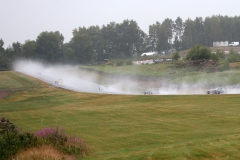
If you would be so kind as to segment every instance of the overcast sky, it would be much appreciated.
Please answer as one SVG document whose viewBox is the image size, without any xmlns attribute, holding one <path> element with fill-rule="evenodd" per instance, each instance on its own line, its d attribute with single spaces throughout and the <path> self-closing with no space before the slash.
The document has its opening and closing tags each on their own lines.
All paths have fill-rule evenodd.
<svg viewBox="0 0 240 160">
<path fill-rule="evenodd" d="M 170 18 L 174 21 L 178 16 L 185 20 L 190 17 L 193 21 L 196 17 L 200 17 L 204 18 L 208 16 L 217 15 L 228 16 L 232 17 L 236 16 L 240 16 L 240 0 L 233 0 L 229 1 L 225 0 L 0 0 L 0 39 L 3 39 L 4 43 L 4 48 L 6 48 L 14 42 L 19 42 L 23 44 L 26 40 L 36 40 L 39 34 L 44 31 L 59 31 L 65 38 L 65 42 L 69 42 L 72 37 L 72 29 L 80 27 L 88 27 L 94 25 L 100 26 L 109 24 L 111 22 L 121 23 L 127 19 L 136 21 L 141 29 L 147 34 L 149 25 L 155 24 L 157 20 L 160 24 L 165 18 Z"/>
</svg>

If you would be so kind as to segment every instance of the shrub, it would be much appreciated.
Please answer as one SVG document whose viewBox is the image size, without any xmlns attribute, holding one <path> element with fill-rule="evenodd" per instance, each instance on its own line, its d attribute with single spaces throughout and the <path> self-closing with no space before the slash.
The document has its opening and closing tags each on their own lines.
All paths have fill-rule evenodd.
<svg viewBox="0 0 240 160">
<path fill-rule="evenodd" d="M 221 66 L 219 67 L 218 68 L 219 71 L 224 71 L 230 69 L 230 68 L 228 60 L 225 60 Z"/>
<path fill-rule="evenodd" d="M 229 55 L 228 54 L 227 59 L 229 63 L 236 62 L 240 61 L 240 56 L 238 53 L 237 55 L 237 51 L 236 53 L 233 49 L 231 49 Z"/>
<path fill-rule="evenodd" d="M 199 60 L 210 59 L 211 57 L 211 51 L 208 47 L 204 46 L 197 45 L 193 47 L 188 53 L 186 57 L 187 60 Z"/>
<path fill-rule="evenodd" d="M 219 61 L 219 56 L 217 54 L 213 53 L 211 53 L 211 59 L 217 61 Z"/>
<path fill-rule="evenodd" d="M 117 59 L 116 66 L 123 66 L 124 65 L 124 61 L 120 59 L 118 61 Z"/>
<path fill-rule="evenodd" d="M 27 132 L 23 132 L 19 130 L 8 120 L 4 118 L 0 118 L 0 159 L 6 159 L 18 152 L 21 149 L 26 149 L 30 147 L 34 146 L 37 144 L 37 140 L 35 136 L 32 134 Z"/>
<path fill-rule="evenodd" d="M 132 60 L 128 59 L 130 60 L 126 60 L 126 65 L 133 65 L 133 64 Z"/>
<path fill-rule="evenodd" d="M 216 54 L 219 60 L 220 59 L 225 59 L 226 58 L 226 54 L 225 56 L 224 51 L 221 51 L 217 50 Z"/>
<path fill-rule="evenodd" d="M 172 60 L 174 60 L 178 61 L 180 58 L 180 56 L 178 52 L 175 52 L 172 57 Z"/>
<path fill-rule="evenodd" d="M 184 62 L 183 61 L 180 61 L 176 62 L 174 66 L 177 68 L 182 68 L 184 66 Z"/>
<path fill-rule="evenodd" d="M 82 155 L 88 155 L 89 153 L 89 148 L 86 142 L 83 140 L 76 138 L 77 137 L 67 135 L 64 131 L 64 129 L 60 129 L 59 131 L 58 127 L 54 128 L 46 127 L 48 128 L 45 128 L 36 132 L 35 134 L 38 138 L 38 139 L 44 143 L 53 145 L 53 146 L 58 148 L 61 151 L 63 151 L 69 154 Z"/>
</svg>

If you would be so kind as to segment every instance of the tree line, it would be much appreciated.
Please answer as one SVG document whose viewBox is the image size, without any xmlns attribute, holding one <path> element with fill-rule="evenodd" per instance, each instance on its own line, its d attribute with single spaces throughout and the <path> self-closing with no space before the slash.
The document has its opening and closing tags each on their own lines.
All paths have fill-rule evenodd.
<svg viewBox="0 0 240 160">
<path fill-rule="evenodd" d="M 110 23 L 101 27 L 97 26 L 81 27 L 73 29 L 72 34 L 73 36 L 69 42 L 64 43 L 64 36 L 58 31 L 46 31 L 39 34 L 36 40 L 27 40 L 22 44 L 18 42 L 15 42 L 6 49 L 3 48 L 4 40 L 0 39 L 0 70 L 9 69 L 11 61 L 17 58 L 22 58 L 35 59 L 52 63 L 70 63 L 81 64 L 98 63 L 106 59 L 129 59 L 140 56 L 144 52 L 157 52 L 160 54 L 168 54 L 174 51 L 179 51 L 188 49 L 197 44 L 211 47 L 214 41 L 240 41 L 240 16 L 231 17 L 225 16 L 218 15 L 204 18 L 196 17 L 193 21 L 189 18 L 184 21 L 179 17 L 174 20 L 167 18 L 162 22 L 157 22 L 149 26 L 149 30 L 148 34 L 143 31 L 134 20 L 125 20 L 121 23 L 110 22 Z"/>
</svg>

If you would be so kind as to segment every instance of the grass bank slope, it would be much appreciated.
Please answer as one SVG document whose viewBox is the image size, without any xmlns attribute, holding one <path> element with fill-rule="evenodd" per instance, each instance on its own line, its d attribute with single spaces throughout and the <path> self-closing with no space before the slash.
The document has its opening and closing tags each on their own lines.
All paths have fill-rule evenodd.
<svg viewBox="0 0 240 160">
<path fill-rule="evenodd" d="M 8 119 L 22 129 L 33 132 L 48 126 L 53 127 L 59 126 L 64 128 L 67 133 L 75 135 L 87 141 L 91 148 L 91 154 L 87 159 L 193 159 L 240 159 L 240 125 L 239 121 L 240 117 L 240 95 L 167 95 L 163 96 L 125 95 L 111 95 L 80 93 L 65 90 L 51 86 L 40 81 L 17 72 L 4 72 L 4 77 L 1 72 L 0 82 L 4 78 L 4 84 L 0 83 L 1 90 L 11 90 L 9 96 L 0 100 L 0 116 Z"/>
<path fill-rule="evenodd" d="M 16 90 L 26 89 L 35 88 L 48 86 L 40 81 L 39 81 L 34 78 L 27 76 L 23 74 L 19 74 L 18 72 L 7 71 L 3 71 L 1 72 L 0 73 L 0 78 L 1 82 L 0 86 L 0 90 L 5 90 L 7 91 Z"/>
</svg>

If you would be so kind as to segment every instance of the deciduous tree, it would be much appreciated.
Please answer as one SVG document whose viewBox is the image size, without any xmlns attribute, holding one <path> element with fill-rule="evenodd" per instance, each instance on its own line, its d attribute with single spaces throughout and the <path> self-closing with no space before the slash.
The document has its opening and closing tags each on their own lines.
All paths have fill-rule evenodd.
<svg viewBox="0 0 240 160">
<path fill-rule="evenodd" d="M 36 47 L 37 45 L 35 41 L 31 40 L 26 40 L 24 44 L 22 46 L 22 55 L 26 58 L 36 58 L 37 54 L 36 56 Z"/>
<path fill-rule="evenodd" d="M 75 56 L 76 56 L 78 64 L 79 63 L 84 64 L 91 63 L 93 55 L 92 44 L 93 46 L 93 44 L 88 34 L 80 32 L 73 37 L 70 42 L 71 48 L 73 51 Z"/>
<path fill-rule="evenodd" d="M 49 32 L 45 31 L 47 32 L 43 32 L 37 37 L 36 44 L 36 51 L 38 58 L 39 58 L 46 61 L 51 62 L 57 62 L 61 59 L 62 55 L 62 50 L 64 38 L 62 34 L 58 31 L 53 32 Z"/>
<path fill-rule="evenodd" d="M 159 53 L 163 52 L 168 53 L 168 52 L 172 47 L 173 25 L 173 21 L 170 19 L 168 18 L 164 20 L 160 27 L 158 31 L 158 37 L 157 50 Z"/>
<path fill-rule="evenodd" d="M 4 51 L 3 44 L 4 46 L 4 42 L 1 38 L 0 40 L 0 52 L 3 52 Z"/>
</svg>

